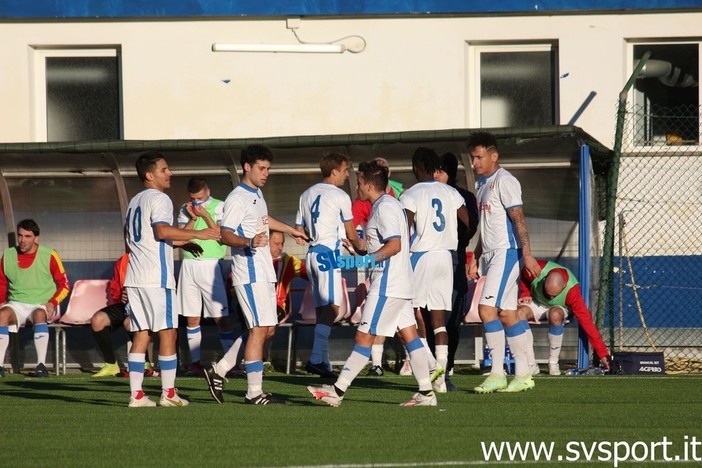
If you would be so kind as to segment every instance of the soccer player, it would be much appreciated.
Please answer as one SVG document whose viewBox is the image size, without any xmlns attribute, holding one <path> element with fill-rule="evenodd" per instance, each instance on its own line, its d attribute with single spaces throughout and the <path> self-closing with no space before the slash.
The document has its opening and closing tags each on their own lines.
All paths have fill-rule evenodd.
<svg viewBox="0 0 702 468">
<path fill-rule="evenodd" d="M 262 145 L 250 145 L 242 150 L 240 161 L 243 171 L 241 182 L 225 199 L 222 225 L 222 242 L 232 247 L 232 278 L 238 301 L 249 330 L 244 352 L 244 362 L 247 380 L 246 404 L 264 405 L 284 402 L 273 398 L 271 394 L 263 392 L 263 357 L 265 340 L 273 333 L 278 322 L 275 286 L 276 277 L 269 247 L 269 229 L 285 232 L 301 244 L 307 238 L 302 232 L 269 216 L 266 202 L 261 191 L 267 180 L 273 157 L 271 149 Z M 220 361 L 204 371 L 212 397 L 219 403 L 223 403 L 223 389 L 226 373 L 237 364 L 237 350 L 232 347 Z"/>
<path fill-rule="evenodd" d="M 537 277 L 531 277 L 526 269 L 521 272 L 519 287 L 519 305 L 518 312 L 520 319 L 526 322 L 528 327 L 528 320 L 539 321 L 547 319 L 549 323 L 549 358 L 548 363 L 549 375 L 560 375 L 559 361 L 565 321 L 571 311 L 578 320 L 579 324 L 585 332 L 603 367 L 609 369 L 609 352 L 601 336 L 583 299 L 577 279 L 571 271 L 555 262 L 550 261 L 538 260 L 538 264 L 541 268 L 541 274 Z M 539 369 L 534 357 L 533 346 L 533 336 L 530 329 L 527 333 L 530 344 L 528 348 L 528 360 L 530 368 Z"/>
<path fill-rule="evenodd" d="M 219 239 L 220 235 L 218 229 L 189 230 L 174 226 L 173 205 L 171 199 L 163 192 L 170 188 L 171 172 L 163 154 L 150 150 L 140 155 L 136 162 L 136 171 L 145 189 L 133 197 L 128 206 L 125 224 L 125 235 L 130 254 L 124 285 L 127 291 L 131 319 L 130 328 L 134 335 L 131 349 L 128 358 L 131 395 L 129 407 L 153 407 L 157 404 L 144 394 L 142 387 L 145 363 L 145 354 L 153 332 L 157 332 L 159 337 L 159 352 L 158 359 L 161 371 L 162 394 L 159 402 L 160 406 L 171 407 L 187 406 L 188 402 L 177 394 L 175 384 L 177 366 L 176 345 L 178 318 L 178 304 L 173 267 L 173 244 L 183 244 L 192 239 Z"/>
<path fill-rule="evenodd" d="M 527 228 L 522 206 L 521 186 L 515 177 L 498 164 L 499 156 L 496 137 L 487 132 L 476 132 L 469 137 L 467 144 L 472 159 L 473 169 L 478 178 L 476 182 L 477 199 L 480 211 L 480 240 L 470 266 L 470 271 L 477 271 L 477 261 L 482 256 L 486 280 L 482 296 L 479 302 L 479 314 L 484 326 L 485 337 L 488 348 L 492 350 L 493 363 L 490 374 L 481 385 L 474 388 L 475 393 L 491 393 L 496 391 L 517 392 L 528 390 L 535 386 L 527 363 L 527 351 L 528 341 L 526 331 L 517 314 L 518 281 L 521 261 L 529 274 L 537 278 L 542 270 L 531 253 Z M 503 367 L 506 339 L 515 358 L 515 377 L 508 385 Z"/>
<path fill-rule="evenodd" d="M 453 270 L 452 251 L 456 250 L 458 243 L 458 218 L 466 227 L 471 228 L 468 212 L 463 198 L 457 190 L 450 186 L 434 180 L 434 175 L 439 169 L 439 158 L 435 151 L 427 148 L 419 148 L 413 153 L 412 164 L 413 172 L 418 182 L 403 192 L 400 201 L 406 213 L 408 225 L 414 229 L 414 235 L 410 248 L 413 273 L 413 298 L 412 303 L 419 317 L 423 308 L 429 311 L 431 329 L 434 335 L 436 360 L 431 359 L 432 377 L 435 391 L 442 393 L 447 391 L 444 374 L 448 358 L 448 337 L 446 327 L 446 310 L 451 310 L 452 302 Z"/>
<path fill-rule="evenodd" d="M 330 153 L 322 157 L 320 164 L 323 181 L 312 186 L 301 195 L 296 218 L 296 225 L 298 229 L 307 233 L 311 244 L 307 254 L 306 268 L 308 277 L 311 283 L 316 313 L 316 320 L 312 353 L 305 367 L 306 371 L 325 377 L 336 377 L 336 373 L 332 370 L 329 357 L 329 338 L 334 321 L 346 295 L 343 290 L 341 268 L 337 266 L 336 260 L 340 255 L 341 240 L 339 225 L 341 220 L 347 239 L 356 250 L 365 250 L 365 244 L 360 239 L 352 221 L 351 204 L 350 196 L 340 188 L 348 179 L 349 160 L 344 154 Z"/>
<path fill-rule="evenodd" d="M 9 331 L 16 333 L 28 320 L 32 322 L 34 329 L 34 343 L 37 355 L 37 363 L 34 375 L 40 378 L 49 377 L 45 364 L 49 339 L 48 321 L 54 316 L 60 303 L 69 293 L 69 281 L 60 258 L 55 250 L 39 244 L 40 227 L 33 219 L 23 219 L 17 225 L 17 246 L 6 249 L 0 262 L 0 304 L 4 304 L 0 308 L 0 377 L 4 377 L 5 371 L 2 366 L 9 342 Z"/>
<path fill-rule="evenodd" d="M 413 371 L 420 390 L 401 406 L 437 406 L 437 400 L 432 388 L 426 349 L 418 336 L 411 302 L 412 288 L 407 219 L 400 203 L 385 192 L 388 181 L 388 170 L 374 161 L 359 164 L 358 190 L 362 199 L 372 202 L 372 212 L 366 229 L 368 252 L 375 257 L 375 266 L 371 271 L 371 283 L 355 337 L 355 344 L 335 384 L 320 387 L 308 386 L 308 391 L 316 398 L 332 406 L 340 405 L 348 388 L 369 360 L 375 335 L 393 336 L 399 328 L 399 335 L 410 354 Z"/>
<path fill-rule="evenodd" d="M 180 314 L 186 317 L 187 338 L 191 359 L 190 368 L 186 375 L 201 376 L 203 371 L 200 361 L 202 336 L 200 324 L 202 315 L 213 319 L 218 328 L 220 341 L 224 353 L 230 348 L 234 341 L 229 319 L 228 301 L 220 261 L 226 255 L 226 246 L 215 240 L 195 240 L 194 242 L 202 247 L 203 252 L 199 257 L 184 251 L 178 282 L 178 297 L 180 301 Z M 187 184 L 190 201 L 182 206 L 178 218 L 178 224 L 180 228 L 199 230 L 207 228 L 219 229 L 223 213 L 223 202 L 211 196 L 211 192 L 206 180 L 201 177 L 192 177 Z"/>
</svg>

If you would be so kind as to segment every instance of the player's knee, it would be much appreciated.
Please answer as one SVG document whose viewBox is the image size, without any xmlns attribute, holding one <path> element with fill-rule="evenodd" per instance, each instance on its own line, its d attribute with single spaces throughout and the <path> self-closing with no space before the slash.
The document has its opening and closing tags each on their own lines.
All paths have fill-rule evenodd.
<svg viewBox="0 0 702 468">
<path fill-rule="evenodd" d="M 37 324 L 38 323 L 46 323 L 48 318 L 47 313 L 45 310 L 41 309 L 37 309 L 32 313 L 33 323 Z"/>
<path fill-rule="evenodd" d="M 554 308 L 549 311 L 549 324 L 559 326 L 563 324 L 565 316 L 561 308 Z"/>
<path fill-rule="evenodd" d="M 530 309 L 527 307 L 522 305 L 518 307 L 517 312 L 518 316 L 520 320 L 530 320 Z"/>
</svg>

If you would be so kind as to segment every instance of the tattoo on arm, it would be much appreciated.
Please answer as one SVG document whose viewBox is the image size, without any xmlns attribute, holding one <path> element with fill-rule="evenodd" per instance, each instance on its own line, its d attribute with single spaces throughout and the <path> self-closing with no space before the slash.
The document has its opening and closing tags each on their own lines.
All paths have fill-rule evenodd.
<svg viewBox="0 0 702 468">
<path fill-rule="evenodd" d="M 531 255 L 530 245 L 526 222 L 523 212 L 523 209 L 520 207 L 516 207 L 508 210 L 508 214 L 510 218 L 514 224 L 516 228 L 518 237 L 519 237 L 522 248 L 523 255 Z"/>
</svg>

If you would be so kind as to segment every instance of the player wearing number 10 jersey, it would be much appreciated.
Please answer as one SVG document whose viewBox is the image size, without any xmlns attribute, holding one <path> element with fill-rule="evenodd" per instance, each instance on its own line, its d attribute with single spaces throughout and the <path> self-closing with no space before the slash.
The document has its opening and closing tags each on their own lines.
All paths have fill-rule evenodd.
<svg viewBox="0 0 702 468">
<path fill-rule="evenodd" d="M 328 340 L 334 320 L 337 315 L 345 293 L 342 289 L 341 269 L 336 266 L 335 258 L 339 256 L 343 233 L 358 251 L 363 247 L 352 222 L 351 201 L 349 195 L 341 189 L 349 177 L 349 161 L 346 155 L 330 153 L 321 158 L 320 165 L 323 181 L 312 186 L 301 195 L 296 220 L 297 229 L 306 231 L 310 239 L 310 247 L 307 254 L 306 268 L 308 278 L 311 283 L 316 311 L 316 320 L 314 341 L 311 355 L 306 367 L 309 372 L 329 377 L 334 376 L 329 360 Z M 344 232 L 339 232 L 342 225 Z"/>
<path fill-rule="evenodd" d="M 445 311 L 451 309 L 452 303 L 453 271 L 452 251 L 456 250 L 458 244 L 457 223 L 459 218 L 468 228 L 470 223 L 464 199 L 457 190 L 450 186 L 434 180 L 434 174 L 439 168 L 439 158 L 435 151 L 427 148 L 417 148 L 412 159 L 413 171 L 418 183 L 403 192 L 400 201 L 407 215 L 409 227 L 415 229 L 410 248 L 413 273 L 413 306 L 417 309 L 423 308 L 431 312 L 431 328 L 435 336 L 436 364 L 430 356 L 430 366 L 434 371 L 433 377 L 435 381 L 434 390 L 440 392 L 447 391 L 442 376 L 448 360 L 448 337 L 445 325 Z"/>
</svg>

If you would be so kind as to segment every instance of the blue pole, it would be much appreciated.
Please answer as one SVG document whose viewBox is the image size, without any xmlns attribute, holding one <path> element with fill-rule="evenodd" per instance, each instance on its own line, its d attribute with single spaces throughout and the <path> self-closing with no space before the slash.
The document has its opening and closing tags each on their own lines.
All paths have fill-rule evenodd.
<svg viewBox="0 0 702 468">
<path fill-rule="evenodd" d="M 588 145 L 583 144 L 580 146 L 579 173 L 580 184 L 579 205 L 579 270 L 578 268 L 580 286 L 584 301 L 589 309 L 590 305 L 590 282 L 591 260 L 590 254 L 591 232 L 591 194 L 590 165 L 590 149 Z M 586 335 L 581 327 L 578 327 L 578 368 L 589 368 L 589 344 Z"/>
</svg>

